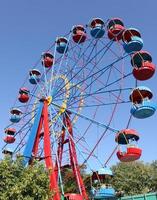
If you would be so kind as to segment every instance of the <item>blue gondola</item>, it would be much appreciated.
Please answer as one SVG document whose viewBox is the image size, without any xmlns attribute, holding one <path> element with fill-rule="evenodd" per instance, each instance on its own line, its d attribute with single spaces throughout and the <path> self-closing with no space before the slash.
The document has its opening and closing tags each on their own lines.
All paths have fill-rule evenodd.
<svg viewBox="0 0 157 200">
<path fill-rule="evenodd" d="M 32 69 L 29 73 L 29 82 L 32 84 L 36 84 L 40 81 L 40 77 L 41 75 L 40 71 L 36 69 Z"/>
<path fill-rule="evenodd" d="M 130 29 L 126 29 L 123 34 L 123 43 L 124 41 L 123 47 L 126 52 L 126 53 L 130 53 L 134 52 L 139 51 L 142 49 L 143 45 L 143 40 L 141 39 L 141 35 L 139 31 L 140 30 L 138 30 L 134 28 L 128 28 Z"/>
<path fill-rule="evenodd" d="M 115 197 L 115 191 L 109 183 L 110 178 L 113 177 L 113 173 L 111 169 L 107 167 L 103 167 L 105 168 L 100 168 L 98 171 L 94 172 L 93 171 L 92 177 L 93 185 L 90 192 L 91 194 L 92 199 L 97 200 L 97 199 L 102 200 L 110 199 Z"/>
<path fill-rule="evenodd" d="M 98 18 L 94 18 L 91 22 L 90 24 L 91 30 L 90 32 L 92 37 L 96 38 L 100 38 L 104 36 L 103 35 L 105 34 L 104 26 L 104 23 L 102 19 Z"/>
<path fill-rule="evenodd" d="M 14 108 L 10 111 L 11 115 L 10 120 L 12 123 L 18 123 L 21 119 L 22 111 L 20 109 Z"/>
<path fill-rule="evenodd" d="M 143 100 L 142 103 L 138 104 L 134 104 L 131 109 L 131 111 L 130 111 L 132 115 L 136 118 L 142 119 L 147 118 L 153 115 L 155 112 L 157 108 L 157 106 L 155 104 L 148 100 Z"/>
<path fill-rule="evenodd" d="M 68 40 L 64 37 L 59 37 L 56 42 L 57 44 L 56 49 L 58 53 L 62 54 L 67 52 L 68 50 Z"/>
<path fill-rule="evenodd" d="M 112 170 L 108 167 L 103 167 L 105 168 L 100 168 L 98 171 L 98 175 L 100 175 L 103 176 L 101 175 L 107 176 L 105 175 L 113 176 L 113 174 Z"/>
<path fill-rule="evenodd" d="M 107 186 L 103 185 L 98 189 L 92 188 L 90 192 L 91 193 L 91 197 L 95 200 L 100 199 L 98 200 L 103 200 L 110 199 L 115 197 L 115 191 L 112 187 L 108 186 L 110 187 L 105 187 Z"/>
</svg>

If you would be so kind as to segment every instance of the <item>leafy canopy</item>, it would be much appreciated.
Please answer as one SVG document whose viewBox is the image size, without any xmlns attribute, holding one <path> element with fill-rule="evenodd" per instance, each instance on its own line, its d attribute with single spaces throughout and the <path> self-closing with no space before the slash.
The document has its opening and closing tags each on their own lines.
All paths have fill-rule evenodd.
<svg viewBox="0 0 157 200">
<path fill-rule="evenodd" d="M 49 181 L 48 174 L 43 165 L 35 163 L 36 164 L 32 166 L 28 166 L 26 169 L 22 164 L 22 160 L 23 159 L 19 158 L 15 161 L 12 161 L 10 157 L 6 157 L 5 159 L 0 162 L 0 200 L 48 200 L 51 194 L 50 195 L 49 186 Z"/>
</svg>

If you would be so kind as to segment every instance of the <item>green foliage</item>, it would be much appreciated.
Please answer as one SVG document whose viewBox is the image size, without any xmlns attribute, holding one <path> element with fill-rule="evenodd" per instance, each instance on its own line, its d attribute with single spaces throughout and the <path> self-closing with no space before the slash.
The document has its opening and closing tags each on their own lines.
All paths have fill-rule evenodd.
<svg viewBox="0 0 157 200">
<path fill-rule="evenodd" d="M 114 187 L 117 191 L 124 191 L 124 194 L 127 195 L 143 194 L 148 192 L 152 191 L 152 184 L 153 186 L 152 177 L 152 168 L 150 164 L 145 164 L 142 162 L 131 162 L 127 163 L 119 163 L 116 165 L 112 167 L 112 169 L 114 173 L 114 177 L 112 181 L 112 183 Z M 156 172 L 156 176 L 157 178 L 157 174 Z"/>
<path fill-rule="evenodd" d="M 153 161 L 150 166 L 151 166 L 151 173 L 150 171 L 151 175 L 151 191 L 153 192 L 157 191 L 157 160 L 155 161 Z"/>
<path fill-rule="evenodd" d="M 73 172 L 71 168 L 65 168 L 61 170 L 61 174 L 63 181 L 64 193 L 79 193 L 79 190 L 74 176 Z M 81 166 L 80 169 L 81 175 L 84 181 L 85 186 L 87 190 L 87 193 L 90 188 L 89 186 L 90 184 L 90 179 L 88 173 L 87 175 L 85 171 L 86 167 L 87 166 Z"/>
<path fill-rule="evenodd" d="M 16 161 L 12 161 L 10 157 L 6 157 L 5 159 L 0 162 L 0 200 L 48 200 L 52 195 L 49 190 L 49 182 L 48 173 L 45 169 L 44 165 L 36 163 L 32 166 L 28 166 L 27 168 L 23 167 L 22 163 L 22 159 L 18 158 Z M 111 167 L 114 174 L 112 181 L 113 186 L 117 192 L 124 191 L 124 196 L 130 195 L 143 194 L 149 192 L 157 192 L 157 161 L 147 164 L 141 162 L 119 163 Z M 64 190 L 65 193 L 79 193 L 78 188 L 73 174 L 71 168 L 65 168 L 61 170 L 63 182 Z M 86 174 L 84 166 L 81 171 L 88 194 L 91 188 L 90 175 Z"/>
<path fill-rule="evenodd" d="M 77 193 L 78 191 L 77 183 L 76 183 L 72 170 L 69 168 L 65 168 L 61 170 L 62 179 L 63 181 L 64 193 Z"/>
<path fill-rule="evenodd" d="M 22 159 L 18 158 L 17 160 L 13 162 L 10 157 L 6 157 L 3 161 L 0 162 L 0 200 L 48 200 L 50 196 L 49 187 L 49 181 L 47 172 L 45 170 L 44 166 L 41 164 L 35 164 L 34 166 L 30 166 L 26 168 L 22 166 Z"/>
<path fill-rule="evenodd" d="M 144 194 L 150 192 L 157 192 L 157 161 L 155 161 L 151 163 L 144 163 L 140 161 L 136 161 L 138 162 L 118 163 L 116 165 L 112 166 L 112 169 L 114 176 L 110 181 L 110 182 L 115 190 L 117 191 L 117 195 L 121 195 L 124 193 L 125 196 L 132 195 L 140 194 Z M 72 172 L 70 169 L 65 169 L 62 173 L 65 192 L 79 192 L 76 190 L 77 186 Z M 82 170 L 81 168 L 81 173 L 84 180 L 85 186 L 87 190 L 88 195 L 91 188 L 91 186 L 90 175 L 85 173 L 85 168 L 83 168 Z"/>
</svg>

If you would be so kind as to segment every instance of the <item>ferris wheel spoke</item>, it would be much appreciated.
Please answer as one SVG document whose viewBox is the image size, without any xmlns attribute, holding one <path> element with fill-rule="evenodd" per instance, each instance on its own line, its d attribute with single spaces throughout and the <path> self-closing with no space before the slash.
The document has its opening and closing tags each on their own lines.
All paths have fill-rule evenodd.
<svg viewBox="0 0 157 200">
<path fill-rule="evenodd" d="M 113 66 L 106 66 L 108 67 L 104 67 L 106 68 L 104 72 L 100 72 L 103 74 L 98 74 L 98 75 L 96 78 L 95 75 L 97 72 L 91 75 L 92 76 L 88 76 L 87 75 L 86 80 L 90 78 L 94 77 L 94 80 L 88 84 L 85 85 L 87 86 L 83 89 L 86 90 L 92 85 L 94 85 L 92 84 L 98 80 L 98 78 L 99 78 L 105 73 L 109 70 L 109 74 L 110 74 L 111 68 Z M 79 82 L 80 85 L 82 82 Z M 105 83 L 105 85 L 106 85 L 106 84 Z M 104 88 L 104 87 L 103 86 L 103 88 Z"/>
<path fill-rule="evenodd" d="M 119 56 L 114 50 L 110 48 L 109 51 L 113 54 L 111 55 L 115 56 L 118 60 Z M 104 45 L 105 45 L 104 41 L 100 39 L 100 42 Z M 121 49 L 124 51 L 122 47 L 122 46 L 121 44 Z M 118 43 L 118 42 L 117 41 L 117 43 Z"/>
<path fill-rule="evenodd" d="M 119 131 L 117 130 L 112 128 L 104 124 L 98 122 L 88 117 L 76 112 L 72 110 L 69 110 L 70 112 L 76 115 L 77 115 L 82 118 L 90 122 L 92 122 L 92 123 L 97 125 L 106 129 L 107 127 L 107 129 L 117 133 Z M 58 105 L 52 102 L 51 104 L 59 108 L 63 108 Z"/>
<path fill-rule="evenodd" d="M 71 68 L 66 75 L 66 72 L 65 74 L 66 76 L 70 76 L 68 75 L 71 74 L 73 70 L 74 72 L 74 67 L 75 69 L 79 61 L 84 55 L 84 54 L 90 47 L 93 41 L 93 38 L 86 48 L 81 54 L 80 52 L 80 55 L 77 60 L 74 61 L 74 63 Z M 83 48 L 79 49 L 82 51 Z M 61 86 L 60 84 L 59 89 Z M 94 45 L 93 48 L 92 49 L 94 49 Z M 73 47 L 72 50 L 73 52 Z M 66 65 L 67 67 L 67 62 Z M 77 44 L 76 46 L 78 46 Z M 92 50 L 92 51 L 93 51 L 94 50 Z"/>
<path fill-rule="evenodd" d="M 121 57 L 110 64 L 95 72 L 87 77 L 86 77 L 86 81 L 91 78 L 95 75 L 98 75 L 97 78 L 96 78 L 92 81 L 94 82 L 99 78 L 109 69 L 111 68 L 109 67 L 111 67 L 115 64 L 122 60 L 123 59 L 129 55 L 125 55 Z M 107 87 L 113 84 L 118 82 L 119 81 L 123 78 L 125 78 L 133 73 L 129 73 L 128 75 L 122 75 L 124 76 L 115 81 L 111 83 L 106 85 L 106 87 Z M 82 84 L 85 80 L 83 80 L 79 81 L 76 85 L 81 85 L 81 82 Z M 69 89 L 71 90 L 74 86 L 73 86 Z M 89 86 L 90 85 L 86 86 L 89 87 Z"/>
<path fill-rule="evenodd" d="M 89 144 L 85 138 L 81 136 L 77 141 L 76 139 L 76 144 L 79 145 L 77 146 L 82 148 L 86 151 L 84 153 L 89 156 L 91 151 L 91 149 L 89 148 L 91 148 Z M 93 153 L 92 155 L 98 162 L 99 163 L 100 163 L 102 167 L 103 165 L 99 158 L 96 154 Z M 84 144 L 84 146 L 81 142 L 80 143 L 81 139 L 82 141 Z M 78 128 L 77 131 L 79 132 Z"/>
<path fill-rule="evenodd" d="M 28 124 L 33 120 L 34 117 L 35 117 L 35 115 L 31 118 L 23 126 L 21 126 L 21 128 L 15 133 L 15 135 L 14 135 L 16 137 L 22 131 L 27 127 Z M 14 151 L 16 152 L 19 146 L 22 143 L 19 144 Z M 26 134 L 25 134 L 24 138 L 25 138 L 26 135 L 26 136 L 30 129 L 28 129 L 28 131 L 26 132 Z M 7 146 L 7 144 L 2 148 L 2 151 Z M 22 140 L 23 141 L 24 139 Z M 29 128 L 29 127 L 28 127 Z"/>
<path fill-rule="evenodd" d="M 86 156 L 89 156 L 91 152 L 90 147 L 88 143 L 85 143 L 86 146 L 85 147 L 83 146 L 84 148 L 87 149 L 87 148 L 85 148 L 87 146 L 88 147 L 88 152 L 87 151 L 86 152 L 85 151 L 81 153 L 85 154 Z M 103 163 L 100 161 L 99 157 L 96 154 L 93 153 L 93 154 L 90 156 L 93 157 L 103 167 Z M 82 147 L 82 145 L 81 146 Z M 80 144 L 80 143 L 79 143 Z"/>
<path fill-rule="evenodd" d="M 113 150 L 111 154 L 108 158 L 104 163 L 104 168 L 106 166 L 111 159 L 115 153 L 119 146 L 119 144 L 117 145 L 116 146 Z"/>
<path fill-rule="evenodd" d="M 85 54 L 83 55 L 84 59 L 85 60 L 87 60 L 85 61 L 89 60 L 89 62 L 88 64 L 92 64 L 93 66 L 97 66 L 97 62 L 96 61 L 95 62 L 93 58 L 92 61 L 90 58 L 90 61 L 88 57 L 89 57 L 89 56 Z M 110 50 L 110 47 L 108 47 L 108 42 L 107 45 L 105 43 L 105 48 L 109 48 Z M 93 44 L 95 45 L 95 51 L 96 49 L 97 43 Z M 71 55 L 70 59 L 73 60 L 73 58 Z M 97 50 L 95 54 L 98 55 L 100 54 L 97 54 Z M 97 57 L 95 57 L 96 60 Z M 92 68 L 88 69 L 91 70 L 91 69 Z M 78 54 L 77 51 L 76 53 Z M 103 49 L 104 51 L 104 48 Z M 102 52 L 103 52 L 103 51 L 102 50 Z"/>
<path fill-rule="evenodd" d="M 107 48 L 107 50 L 106 49 L 104 54 L 107 52 L 109 46 L 110 47 L 113 43 L 113 41 L 111 41 L 107 43 L 108 44 L 96 53 L 98 54 L 95 54 L 91 59 L 89 56 L 89 61 L 87 58 L 87 61 L 83 67 L 76 73 L 74 75 L 69 81 L 69 82 L 73 81 L 74 78 L 79 74 L 80 74 L 80 73 L 91 61 L 105 49 Z M 65 86 L 61 87 L 61 89 L 57 92 L 61 92 L 59 91 Z M 93 51 L 95 47 L 95 45 L 92 50 L 92 53 Z M 92 76 L 93 75 L 89 76 L 87 76 L 91 78 Z M 99 73 L 100 69 L 99 71 L 96 73 Z M 88 77 L 86 80 L 89 79 Z M 76 66 L 76 65 L 77 64 L 73 65 Z M 84 83 L 84 80 L 83 81 Z"/>
<path fill-rule="evenodd" d="M 68 47 L 69 42 L 71 38 L 71 33 L 70 33 L 67 40 L 67 44 L 63 54 L 62 55 L 60 60 L 59 65 L 57 69 L 56 75 L 58 75 L 60 71 L 60 69 L 62 65 L 64 56 L 65 56 L 66 52 L 66 50 Z M 56 80 L 55 79 L 53 84 L 50 84 L 49 95 L 51 95 L 53 88 L 54 90 Z M 54 68 L 52 68 L 51 77 L 55 76 L 54 75 L 53 71 L 54 72 L 54 70 L 53 70 Z M 55 46 L 55 54 L 56 55 L 56 48 L 57 46 L 56 47 L 57 43 Z M 67 58 L 66 65 L 67 67 L 68 61 L 68 60 Z M 54 55 L 54 60 L 55 58 L 57 56 L 55 56 Z"/>
<path fill-rule="evenodd" d="M 76 98 L 81 98 L 79 97 L 83 98 L 83 100 L 87 99 L 88 101 L 88 98 L 92 98 L 91 97 L 96 95 L 109 93 L 109 94 L 113 92 L 125 91 L 132 90 L 132 88 L 125 88 L 121 89 L 114 89 L 103 91 L 98 91 L 91 93 L 84 94 L 75 96 L 72 98 L 75 100 L 71 101 L 71 105 L 70 103 L 69 106 L 73 106 L 74 105 L 78 102 L 80 101 L 78 100 L 75 101 Z M 105 87 L 101 88 L 99 89 L 105 89 L 103 88 Z M 125 102 L 123 99 L 122 103 L 124 101 Z"/>
<path fill-rule="evenodd" d="M 17 108 L 21 108 L 30 107 L 31 105 L 31 107 L 35 105 L 38 105 L 38 103 L 34 104 L 35 103 L 29 103 L 31 104 L 19 105 L 15 107 Z"/>
<path fill-rule="evenodd" d="M 121 81 L 122 78 L 125 78 L 130 76 L 131 75 L 133 74 L 131 73 L 127 73 L 129 74 L 123 75 L 123 77 L 119 78 L 116 80 L 108 84 L 104 87 L 100 88 L 94 92 L 100 92 L 101 90 L 106 88 L 120 81 Z M 119 89 L 119 91 L 122 91 L 122 89 Z M 85 98 L 86 98 L 86 97 L 85 96 Z"/>
<path fill-rule="evenodd" d="M 46 93 L 42 90 L 42 87 L 41 83 L 45 81 L 43 80 L 42 79 L 42 75 L 39 83 L 34 75 L 34 79 L 36 82 L 36 86 L 34 87 L 34 91 L 33 91 L 29 94 L 33 97 L 37 97 L 35 95 L 35 93 L 38 88 L 41 92 L 42 91 L 42 95 L 44 95 L 45 97 Z M 41 58 L 40 59 L 41 61 Z M 32 73 L 32 75 L 33 75 L 33 74 Z"/>
<path fill-rule="evenodd" d="M 72 68 L 70 70 L 69 68 L 68 74 L 64 73 L 67 77 L 70 73 L 70 72 L 74 71 L 74 69 L 76 66 L 76 64 L 79 60 L 80 59 L 76 60 Z M 63 80 L 62 83 L 57 87 L 60 88 L 61 84 L 62 86 L 64 82 Z M 68 63 L 69 62 L 66 62 L 66 67 Z M 54 83 L 53 90 L 55 86 L 55 85 Z M 62 91 L 63 88 L 59 89 Z M 87 48 L 91 45 L 89 44 L 90 45 L 86 48 L 89 49 Z M 82 57 L 82 53 L 80 56 Z M 56 93 L 58 94 L 58 90 Z M 94 48 L 94 47 L 93 46 L 93 48 Z M 67 61 L 68 61 L 68 60 L 67 59 Z M 66 85 L 65 86 L 66 88 Z M 59 95 L 60 95 L 60 94 L 59 93 Z"/>
<path fill-rule="evenodd" d="M 65 125 L 64 124 L 61 118 L 60 119 L 60 115 L 59 118 L 58 118 L 60 122 L 67 132 L 69 136 L 74 143 L 77 150 L 85 162 L 85 158 L 80 150 L 80 149 L 74 139 L 69 132 L 69 131 Z M 54 108 L 53 106 L 53 109 L 56 113 L 57 115 L 57 113 Z M 67 113 L 67 115 L 68 115 L 68 114 Z M 89 164 L 88 163 L 88 165 L 89 165 Z"/>
<path fill-rule="evenodd" d="M 131 114 L 128 121 L 126 128 L 129 128 L 133 115 Z"/>
<path fill-rule="evenodd" d="M 13 154 L 14 153 L 15 153 L 19 152 L 23 147 L 24 149 L 25 144 L 22 144 L 24 141 L 27 135 L 28 135 L 31 128 L 29 129 L 28 130 L 23 136 L 23 137 L 18 144 L 14 150 Z"/>
<path fill-rule="evenodd" d="M 100 107 L 112 105 L 121 104 L 126 104 L 132 102 L 130 101 L 122 101 L 120 102 L 116 103 L 118 102 L 113 102 L 101 104 L 98 104 L 86 105 L 75 107 L 69 107 L 73 109 L 80 108 L 80 107 L 83 108 L 88 108 L 92 107 L 90 108 L 95 107 Z"/>
<path fill-rule="evenodd" d="M 83 164 L 85 164 L 89 159 L 94 152 L 97 147 L 102 140 L 109 129 L 107 128 L 106 128 L 99 138 L 98 140 L 94 146 L 90 154 L 86 159 Z M 118 104 L 117 103 L 114 107 L 112 112 L 111 115 L 110 119 L 108 123 L 108 125 L 109 127 L 113 119 L 114 114 L 116 110 Z M 121 94 L 122 93 L 119 93 L 119 97 Z M 119 130 L 115 131 L 118 132 L 118 131 Z M 117 101 L 118 103 L 118 98 Z"/>
<path fill-rule="evenodd" d="M 25 115 L 22 116 L 21 120 L 28 116 L 29 115 L 35 112 L 35 110 L 36 112 L 38 108 L 34 108 L 36 109 L 29 111 L 31 112 L 26 112 Z"/>
<path fill-rule="evenodd" d="M 74 100 L 76 98 L 83 97 L 84 98 L 89 97 L 95 95 L 109 93 L 113 92 L 126 91 L 134 89 L 132 88 L 128 87 L 130 88 L 123 88 L 121 89 L 117 88 L 119 89 L 114 89 L 102 91 L 97 91 L 93 92 L 80 95 L 74 96 Z M 107 88 L 105 86 L 99 89 L 102 89 L 100 90 Z"/>
<path fill-rule="evenodd" d="M 56 60 L 56 50 L 57 44 L 55 43 L 54 49 L 53 53 L 54 51 L 53 56 L 53 67 L 51 67 L 50 72 L 50 77 L 53 77 L 54 73 L 54 69 Z M 49 86 L 47 96 L 50 96 L 52 88 L 52 83 L 49 83 Z M 63 56 L 62 55 L 62 57 L 63 57 Z M 62 58 L 61 59 L 62 61 Z M 59 67 L 60 67 L 60 66 L 59 65 Z"/>
<path fill-rule="evenodd" d="M 75 61 L 73 66 L 71 68 L 66 75 L 68 77 L 71 73 L 72 74 L 75 69 L 76 69 L 77 65 L 78 62 L 80 58 L 84 56 L 84 52 L 79 56 L 78 60 Z M 92 51 L 93 52 L 97 42 L 94 43 L 96 44 L 94 44 L 92 49 L 87 59 L 87 63 L 88 61 L 89 60 L 91 55 L 92 55 Z M 69 78 L 69 82 L 73 80 L 75 78 L 71 75 L 70 80 Z M 84 67 L 83 65 L 81 71 L 80 69 L 78 73 L 77 71 L 77 76 L 83 69 Z M 61 87 L 61 89 L 59 89 L 60 90 L 56 93 L 58 93 L 62 90 L 63 86 L 62 88 L 61 85 L 60 84 L 59 88 Z M 88 45 L 87 49 L 89 47 Z"/>
</svg>

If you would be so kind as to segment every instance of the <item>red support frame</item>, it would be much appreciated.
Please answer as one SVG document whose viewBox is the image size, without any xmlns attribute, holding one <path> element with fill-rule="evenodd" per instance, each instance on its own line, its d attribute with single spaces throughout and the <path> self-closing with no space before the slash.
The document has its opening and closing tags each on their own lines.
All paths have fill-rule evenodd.
<svg viewBox="0 0 157 200">
<path fill-rule="evenodd" d="M 53 200 L 60 200 L 60 194 L 58 185 L 56 176 L 57 177 L 55 169 L 55 166 L 53 162 L 51 150 L 51 146 L 50 133 L 49 126 L 48 109 L 48 104 L 46 100 L 44 100 L 43 105 L 44 103 L 41 116 L 36 135 L 36 138 L 34 143 L 33 152 L 32 152 L 34 155 L 36 157 L 38 150 L 40 140 L 40 136 L 42 128 L 43 126 L 44 132 L 43 138 L 44 142 L 44 156 L 46 168 L 49 170 L 50 188 L 50 190 L 54 193 Z"/>
<path fill-rule="evenodd" d="M 62 158 L 63 150 L 63 148 L 65 143 L 65 132 L 67 129 L 68 135 L 68 140 L 66 140 L 68 142 L 69 146 L 69 151 L 71 167 L 73 171 L 73 173 L 75 177 L 78 187 L 82 196 L 84 200 L 88 200 L 89 199 L 87 195 L 87 194 L 83 180 L 81 176 L 80 170 L 77 158 L 76 150 L 74 141 L 73 137 L 73 133 L 72 124 L 70 117 L 70 113 L 69 112 L 65 112 L 63 116 L 63 122 L 64 126 L 62 130 L 62 136 L 61 134 L 58 146 L 58 153 L 59 163 L 61 167 Z M 58 170 L 58 167 L 57 168 Z"/>
</svg>

